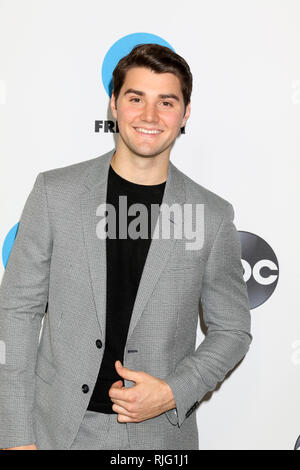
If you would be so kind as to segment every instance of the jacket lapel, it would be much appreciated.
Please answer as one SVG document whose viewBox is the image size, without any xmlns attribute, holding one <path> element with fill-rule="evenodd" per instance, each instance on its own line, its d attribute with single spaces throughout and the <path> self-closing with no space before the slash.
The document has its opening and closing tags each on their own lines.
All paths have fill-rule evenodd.
<svg viewBox="0 0 300 470">
<path fill-rule="evenodd" d="M 164 267 L 173 248 L 176 240 L 173 235 L 172 226 L 170 226 L 170 239 L 164 239 L 161 237 L 152 239 L 140 281 L 132 313 L 127 339 L 128 340 L 141 316 Z M 162 202 L 169 207 L 173 204 L 182 204 L 185 200 L 184 182 L 175 166 L 169 161 L 168 175 Z M 174 221 L 172 212 L 170 225 L 175 224 L 175 219 Z M 161 221 L 160 213 L 157 222 Z"/>
<path fill-rule="evenodd" d="M 115 148 L 107 153 L 95 159 L 84 176 L 83 183 L 83 189 L 81 193 L 81 210 L 84 238 L 96 311 L 103 339 L 105 339 L 106 317 L 106 283 L 107 279 L 106 266 L 106 239 L 99 239 L 96 234 L 96 226 L 100 219 L 96 214 L 98 206 L 106 202 L 108 175 L 110 164 Z M 176 240 L 172 235 L 172 226 L 170 239 L 154 238 L 152 239 L 142 274 L 133 309 L 127 337 L 129 339 L 147 303 L 172 250 Z M 180 173 L 173 164 L 169 161 L 168 174 L 162 204 L 167 204 L 168 208 L 173 204 L 182 204 L 185 200 L 184 182 Z M 157 223 L 162 219 L 159 215 Z"/>
</svg>

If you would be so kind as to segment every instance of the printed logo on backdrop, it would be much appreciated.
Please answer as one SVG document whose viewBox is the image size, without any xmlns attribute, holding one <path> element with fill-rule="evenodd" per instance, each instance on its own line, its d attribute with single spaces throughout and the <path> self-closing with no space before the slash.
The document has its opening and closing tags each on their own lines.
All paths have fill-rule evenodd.
<svg viewBox="0 0 300 470">
<path fill-rule="evenodd" d="M 102 65 L 102 71 L 101 73 L 103 86 L 109 98 L 111 99 L 113 82 L 112 80 L 113 76 L 113 71 L 120 59 L 129 54 L 134 47 L 139 44 L 148 44 L 153 43 L 168 47 L 175 52 L 173 47 L 165 40 L 161 37 L 150 33 L 133 33 L 123 37 L 117 41 L 110 47 L 105 56 Z M 117 122 L 113 120 L 107 120 L 106 117 L 99 120 L 95 120 L 95 133 L 119 133 Z M 183 126 L 181 133 L 185 134 L 185 129 Z"/>
<path fill-rule="evenodd" d="M 296 444 L 295 442 L 294 450 L 300 450 L 300 435 L 297 439 Z"/>
<path fill-rule="evenodd" d="M 2 260 L 4 268 L 6 268 L 7 263 L 14 243 L 18 230 L 19 226 L 19 222 L 12 227 L 5 238 L 2 249 Z"/>
<path fill-rule="evenodd" d="M 244 279 L 247 284 L 248 294 L 251 310 L 265 303 L 273 293 L 277 285 L 279 276 L 279 266 L 277 258 L 271 246 L 262 238 L 252 233 L 243 231 L 239 231 L 240 241 L 241 239 L 242 263 L 244 270 Z"/>
</svg>

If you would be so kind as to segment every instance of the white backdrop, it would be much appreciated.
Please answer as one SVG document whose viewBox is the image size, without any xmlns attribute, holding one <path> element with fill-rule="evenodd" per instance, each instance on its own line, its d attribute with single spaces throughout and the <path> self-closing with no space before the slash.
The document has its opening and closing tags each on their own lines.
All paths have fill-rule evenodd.
<svg viewBox="0 0 300 470">
<path fill-rule="evenodd" d="M 95 0 L 0 0 L 0 217 L 0 242 L 2 247 L 7 233 L 18 221 L 26 199 L 39 172 L 93 158 L 113 148 L 114 134 L 94 131 L 95 121 L 109 119 L 108 110 L 109 98 L 102 83 L 101 68 L 105 55 L 115 42 L 130 34 L 143 32 L 160 36 L 188 61 L 193 74 L 192 113 L 186 127 L 186 133 L 178 139 L 171 153 L 171 161 L 194 180 L 233 203 L 237 230 L 257 234 L 270 244 L 279 261 L 280 279 L 272 296 L 263 304 L 252 310 L 252 327 L 253 341 L 243 362 L 208 400 L 203 402 L 197 410 L 200 449 L 292 449 L 300 432 L 299 395 L 300 349 L 299 252 L 297 244 L 300 237 L 298 209 L 299 195 L 300 53 L 300 2 L 296 0 L 208 0 L 186 1 L 170 0 L 145 2 L 115 0 L 109 3 Z M 203 338 L 199 328 L 198 343 Z"/>
</svg>

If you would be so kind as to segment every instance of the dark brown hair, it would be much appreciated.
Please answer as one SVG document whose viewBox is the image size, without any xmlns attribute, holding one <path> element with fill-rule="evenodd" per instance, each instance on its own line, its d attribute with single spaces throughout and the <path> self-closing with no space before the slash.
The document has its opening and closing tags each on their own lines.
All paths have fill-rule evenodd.
<svg viewBox="0 0 300 470">
<path fill-rule="evenodd" d="M 127 71 L 133 67 L 145 67 L 157 73 L 174 73 L 179 79 L 181 84 L 181 88 L 184 100 L 185 109 L 190 100 L 192 89 L 192 74 L 186 61 L 179 55 L 167 47 L 153 43 L 154 44 L 141 44 L 134 47 L 129 54 L 122 58 L 118 63 L 113 72 L 113 90 L 116 100 L 124 83 Z"/>
</svg>

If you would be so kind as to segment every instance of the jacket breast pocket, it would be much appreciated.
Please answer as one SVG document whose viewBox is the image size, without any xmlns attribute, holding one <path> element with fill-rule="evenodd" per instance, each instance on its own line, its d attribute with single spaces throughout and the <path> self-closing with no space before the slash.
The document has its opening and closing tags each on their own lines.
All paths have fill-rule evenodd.
<svg viewBox="0 0 300 470">
<path fill-rule="evenodd" d="M 36 366 L 35 370 L 35 374 L 45 382 L 49 384 L 52 384 L 54 380 L 56 374 L 56 370 L 52 363 L 44 356 L 38 353 L 37 358 Z"/>
</svg>

